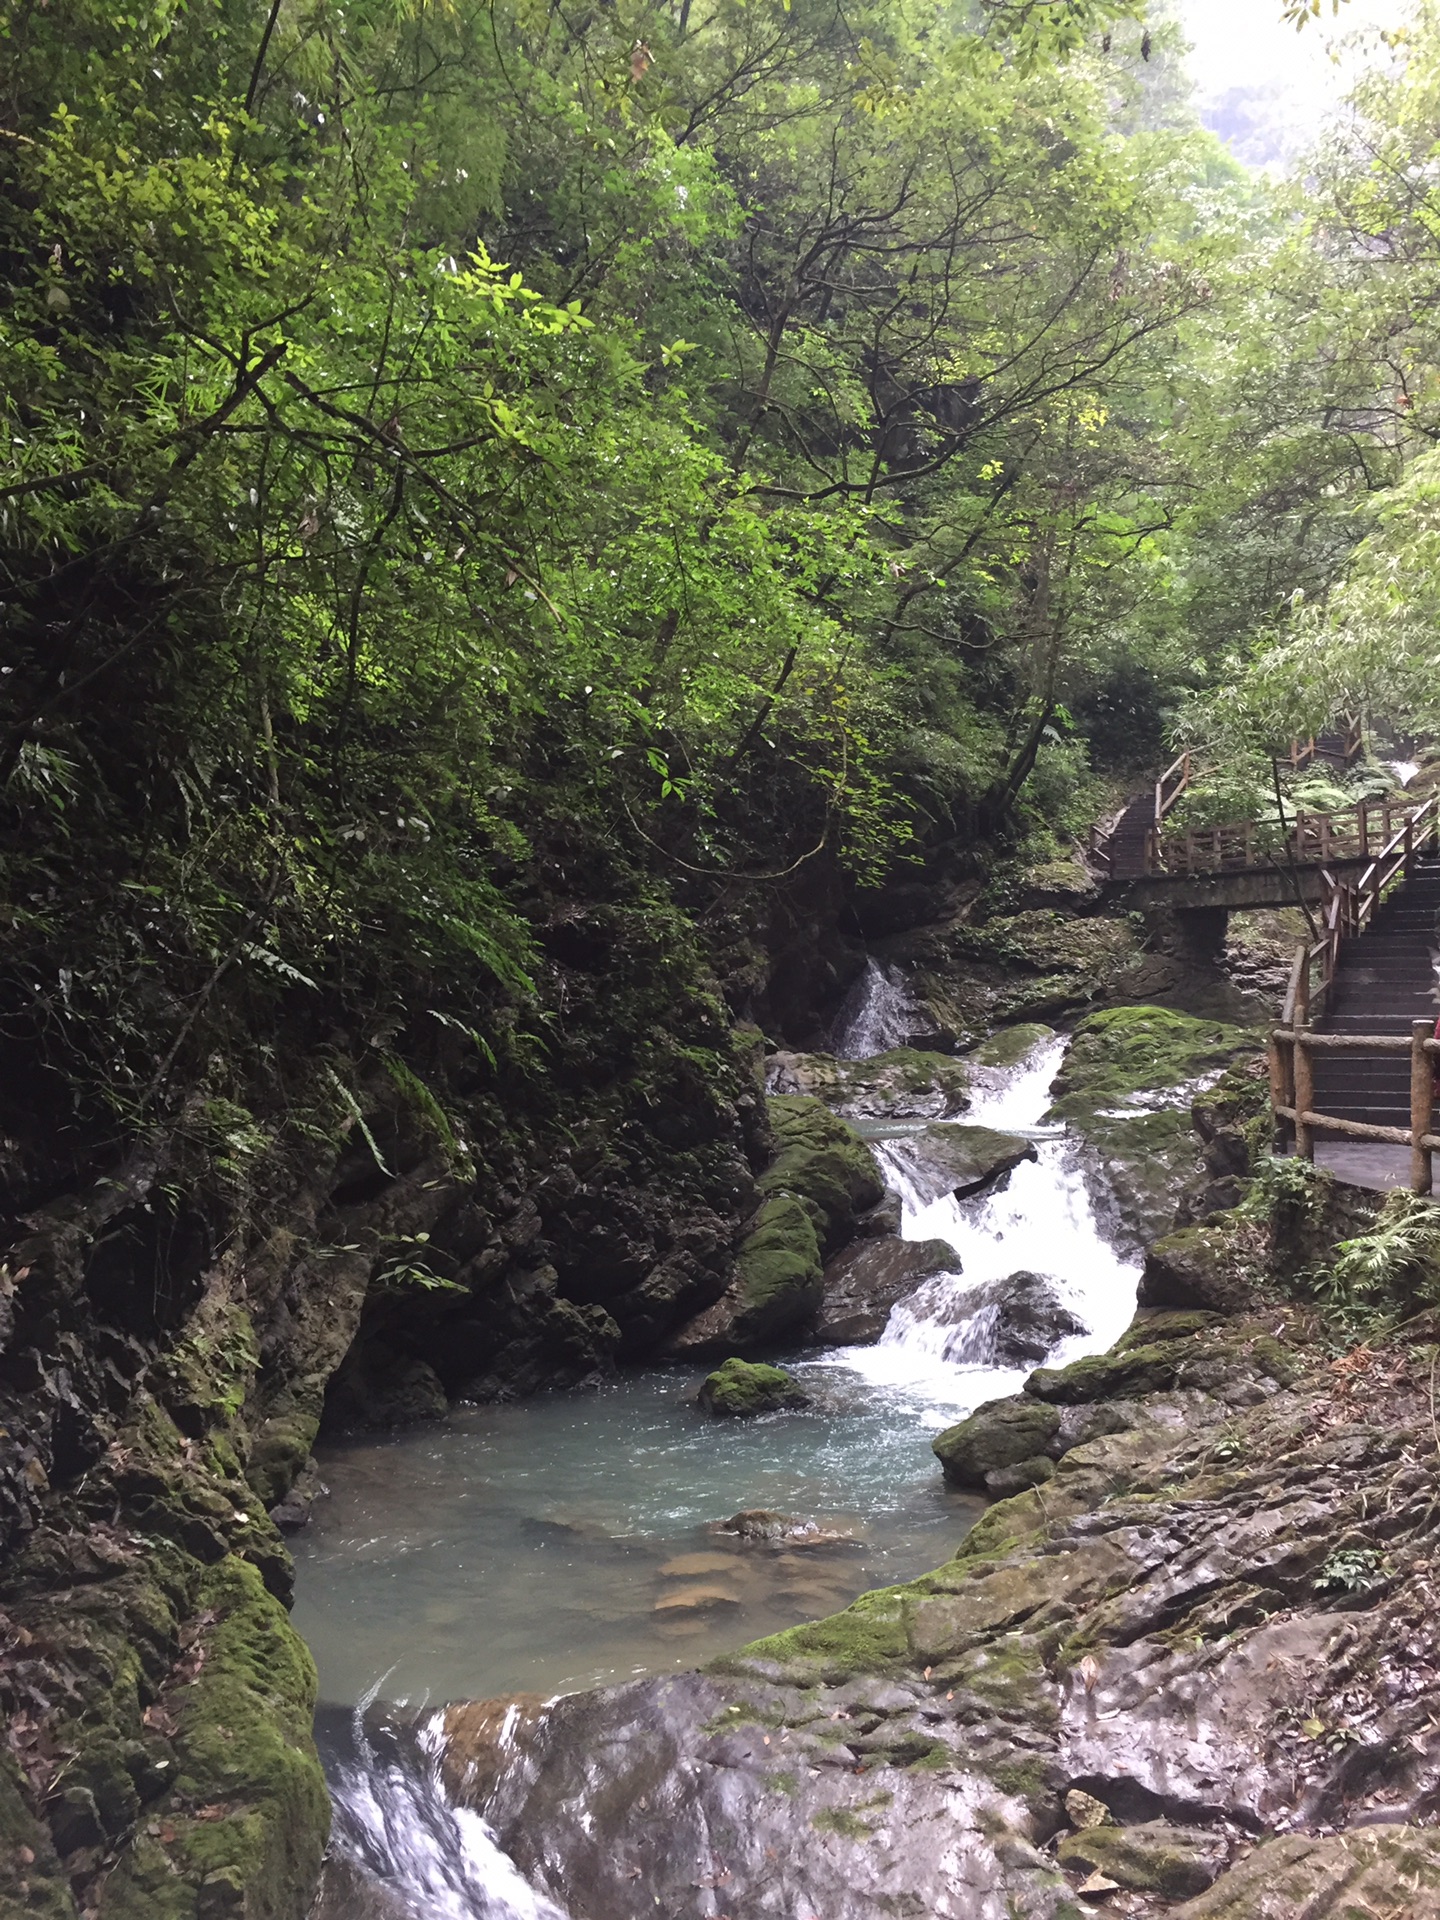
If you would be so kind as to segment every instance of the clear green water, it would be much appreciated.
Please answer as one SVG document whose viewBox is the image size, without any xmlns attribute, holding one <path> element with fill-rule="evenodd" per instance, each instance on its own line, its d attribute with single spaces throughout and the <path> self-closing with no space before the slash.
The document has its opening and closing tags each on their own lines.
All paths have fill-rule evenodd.
<svg viewBox="0 0 1440 1920">
<path fill-rule="evenodd" d="M 556 1395 L 500 1407 L 458 1409 L 439 1427 L 330 1446 L 319 1457 L 331 1495 L 295 1543 L 298 1596 L 294 1620 L 317 1656 L 324 1702 L 346 1706 L 368 1695 L 413 1702 L 564 1690 L 703 1661 L 756 1636 L 834 1611 L 868 1588 L 912 1577 L 952 1554 L 982 1503 L 944 1490 L 929 1443 L 948 1415 L 926 1394 L 867 1382 L 837 1358 L 797 1362 L 816 1409 L 743 1423 L 712 1420 L 693 1406 L 699 1369 L 647 1369 L 587 1394 Z M 770 1508 L 854 1533 L 854 1544 L 778 1549 L 711 1532 L 712 1523 L 746 1508 Z"/>
</svg>

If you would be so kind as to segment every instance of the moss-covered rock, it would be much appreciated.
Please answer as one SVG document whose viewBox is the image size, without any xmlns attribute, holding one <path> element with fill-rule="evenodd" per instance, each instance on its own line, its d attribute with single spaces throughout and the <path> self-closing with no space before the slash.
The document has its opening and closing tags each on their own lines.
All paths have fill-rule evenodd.
<svg viewBox="0 0 1440 1920">
<path fill-rule="evenodd" d="M 1247 1029 L 1147 1005 L 1117 1007 L 1089 1015 L 1080 1021 L 1055 1084 L 1051 1118 L 1064 1119 L 1093 1151 L 1123 1228 L 1133 1241 L 1145 1245 L 1173 1229 L 1183 1198 L 1209 1178 L 1204 1143 L 1193 1128 L 1192 1104 L 1209 1082 L 1237 1061 L 1255 1057 L 1260 1042 Z"/>
<path fill-rule="evenodd" d="M 1297 1833 L 1265 1841 L 1207 1890 L 1174 1912 L 1174 1920 L 1308 1920 L 1328 1912 L 1339 1920 L 1370 1920 L 1370 1916 L 1393 1915 L 1398 1920 L 1423 1920 L 1440 1911 L 1440 1830 L 1394 1823 L 1317 1837 Z"/>
<path fill-rule="evenodd" d="M 1054 1037 L 1054 1029 L 1044 1024 L 1029 1022 L 1001 1028 L 981 1042 L 970 1057 L 978 1064 L 987 1068 L 1005 1070 L 1016 1066 L 1044 1041 Z"/>
<path fill-rule="evenodd" d="M 955 1486 L 984 1488 L 991 1474 L 1044 1454 L 1061 1429 L 1061 1415 L 1055 1407 L 1032 1400 L 1008 1399 L 985 1404 L 968 1418 L 938 1435 L 931 1445 L 941 1463 L 946 1481 Z"/>
<path fill-rule="evenodd" d="M 1226 1330 L 1223 1337 L 1208 1337 L 1202 1332 L 1147 1344 L 1120 1346 L 1105 1354 L 1089 1356 L 1059 1370 L 1039 1369 L 1025 1382 L 1024 1395 L 1052 1405 L 1131 1399 L 1184 1387 L 1232 1397 L 1249 1389 L 1262 1392 L 1293 1383 L 1298 1373 L 1296 1358 L 1269 1335 Z"/>
<path fill-rule="evenodd" d="M 780 1095 L 768 1101 L 768 1111 L 778 1150 L 773 1162 L 760 1177 L 759 1186 L 766 1197 L 790 1195 L 798 1199 L 810 1215 L 824 1251 L 833 1251 L 845 1240 L 857 1214 L 878 1203 L 884 1191 L 872 1154 L 853 1128 L 815 1099 Z"/>
<path fill-rule="evenodd" d="M 1236 1059 L 1256 1051 L 1257 1038 L 1246 1029 L 1153 1006 L 1141 1005 L 1114 1008 L 1088 1015 L 1077 1024 L 1066 1058 L 1054 1084 L 1054 1115 L 1084 1123 L 1100 1108 L 1112 1107 L 1167 1091 L 1180 1097 L 1187 1110 L 1200 1081 L 1223 1072 Z"/>
<path fill-rule="evenodd" d="M 857 1217 L 880 1202 L 885 1191 L 871 1153 L 848 1123 L 810 1097 L 780 1096 L 768 1102 L 778 1152 L 758 1182 L 765 1199 L 737 1251 L 733 1278 L 721 1297 L 671 1336 L 670 1351 L 682 1355 L 745 1354 L 812 1324 L 823 1298 L 822 1259 L 844 1244 L 854 1231 Z"/>
<path fill-rule="evenodd" d="M 812 1214 L 796 1196 L 782 1193 L 765 1200 L 738 1251 L 734 1279 L 720 1300 L 696 1317 L 672 1339 L 671 1350 L 683 1355 L 716 1353 L 730 1348 L 744 1352 L 805 1327 L 814 1318 L 823 1297 L 822 1257 Z"/>
<path fill-rule="evenodd" d="M 1232 1232 L 1222 1227 L 1201 1226 L 1183 1229 L 1158 1240 L 1148 1248 L 1138 1290 L 1138 1304 L 1143 1307 L 1205 1310 L 1224 1314 L 1245 1311 L 1254 1301 L 1253 1269 Z"/>
<path fill-rule="evenodd" d="M 732 1357 L 707 1377 L 700 1387 L 697 1401 L 706 1411 L 719 1416 L 745 1417 L 781 1410 L 807 1407 L 811 1401 L 793 1376 L 782 1368 Z"/>
<path fill-rule="evenodd" d="M 1132 1826 L 1096 1825 L 1060 1837 L 1056 1855 L 1064 1867 L 1087 1874 L 1100 1872 L 1124 1890 L 1157 1894 L 1168 1900 L 1185 1899 L 1205 1891 L 1216 1879 L 1228 1860 L 1229 1844 L 1223 1832 L 1174 1826 L 1159 1820 Z"/>
<path fill-rule="evenodd" d="M 174 1686 L 162 1694 L 160 1721 L 175 1728 L 172 1741 L 178 1764 L 173 1784 L 105 1885 L 106 1920 L 213 1920 L 231 1914 L 252 1920 L 301 1920 L 317 1880 L 328 1822 L 328 1801 L 310 1730 L 317 1687 L 313 1662 L 279 1604 L 267 1593 L 255 1569 L 231 1555 L 208 1571 L 198 1595 L 200 1628 Z"/>
<path fill-rule="evenodd" d="M 948 1055 L 898 1047 L 862 1060 L 844 1060 L 828 1054 L 777 1053 L 768 1063 L 768 1084 L 775 1095 L 813 1095 L 838 1114 L 859 1118 L 945 1118 L 964 1113 L 971 1101 L 971 1072 L 967 1063 Z"/>
</svg>

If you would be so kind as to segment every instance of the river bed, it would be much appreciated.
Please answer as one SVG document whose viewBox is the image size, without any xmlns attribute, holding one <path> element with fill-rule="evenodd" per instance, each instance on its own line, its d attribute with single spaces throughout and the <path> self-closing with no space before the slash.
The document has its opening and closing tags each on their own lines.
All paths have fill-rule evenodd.
<svg viewBox="0 0 1440 1920">
<path fill-rule="evenodd" d="M 904 1238 L 945 1240 L 957 1251 L 956 1271 L 931 1279 L 895 1308 L 878 1344 L 781 1355 L 813 1397 L 810 1409 L 737 1424 L 703 1417 L 694 1403 L 700 1368 L 646 1367 L 589 1392 L 457 1410 L 424 1431 L 331 1444 L 318 1455 L 331 1495 L 297 1541 L 297 1624 L 316 1654 L 340 1846 L 385 1885 L 422 1892 L 424 1911 L 464 1916 L 527 1911 L 496 1884 L 512 1874 L 478 1830 L 462 1840 L 429 1781 L 376 1759 L 357 1717 L 375 1701 L 424 1710 L 452 1700 L 557 1693 L 701 1663 L 763 1634 L 837 1611 L 866 1589 L 911 1578 L 950 1556 L 984 1503 L 945 1489 L 929 1443 L 937 1432 L 984 1401 L 1019 1390 L 1028 1370 L 994 1366 L 966 1291 L 1024 1268 L 1054 1277 L 1059 1297 L 1085 1328 L 1055 1349 L 1052 1365 L 1109 1347 L 1133 1317 L 1138 1263 L 1114 1247 L 1094 1207 L 1095 1174 L 1064 1130 L 1043 1121 L 1066 1042 L 1044 1038 L 1016 1068 L 979 1075 L 964 1122 L 1026 1134 L 1037 1151 L 998 1192 L 929 1201 L 916 1174 L 914 1125 L 865 1125 L 888 1182 L 902 1193 Z M 802 1545 L 743 1541 L 715 1524 L 751 1508 L 796 1516 L 844 1538 Z M 865 1039 L 885 1037 L 871 997 Z M 334 1735 L 353 1713 L 358 1749 Z"/>
</svg>

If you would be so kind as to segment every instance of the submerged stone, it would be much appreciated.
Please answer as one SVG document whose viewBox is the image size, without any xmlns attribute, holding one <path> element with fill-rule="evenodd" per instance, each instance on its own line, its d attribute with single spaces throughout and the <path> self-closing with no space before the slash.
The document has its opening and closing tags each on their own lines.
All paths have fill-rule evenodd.
<svg viewBox="0 0 1440 1920">
<path fill-rule="evenodd" d="M 695 1585 L 679 1588 L 662 1594 L 654 1603 L 652 1611 L 658 1615 L 695 1613 L 740 1606 L 740 1597 L 728 1589 L 712 1585 Z"/>
<path fill-rule="evenodd" d="M 731 1358 L 704 1380 L 698 1394 L 699 1405 L 714 1415 L 741 1417 L 808 1406 L 811 1400 L 791 1374 L 778 1367 Z"/>
</svg>

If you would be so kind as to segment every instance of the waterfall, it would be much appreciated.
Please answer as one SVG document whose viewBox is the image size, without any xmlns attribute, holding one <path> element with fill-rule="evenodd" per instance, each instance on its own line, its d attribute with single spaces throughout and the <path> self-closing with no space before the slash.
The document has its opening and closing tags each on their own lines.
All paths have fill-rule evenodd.
<svg viewBox="0 0 1440 1920">
<path fill-rule="evenodd" d="M 325 1885 L 310 1920 L 569 1920 L 564 1911 L 530 1887 L 476 1812 L 449 1803 L 440 1776 L 444 1716 L 438 1713 L 403 1733 L 384 1723 L 373 1729 L 363 1719 L 368 1700 L 339 1728 L 339 1716 L 329 1714 L 317 1729 L 325 1755 L 334 1815 L 329 1858 L 341 1863 L 333 1884 Z"/>
<path fill-rule="evenodd" d="M 1002 1189 L 960 1201 L 948 1193 L 935 1200 L 916 1175 L 913 1146 L 900 1139 L 873 1142 L 886 1182 L 902 1195 L 902 1238 L 947 1241 L 957 1252 L 959 1272 L 930 1279 L 894 1307 L 877 1346 L 847 1350 L 840 1363 L 855 1367 L 876 1385 L 919 1388 L 933 1403 L 960 1410 L 1019 1390 L 1029 1369 L 997 1366 L 994 1360 L 995 1284 L 1022 1270 L 1049 1278 L 1059 1301 L 1089 1331 L 1062 1339 L 1045 1364 L 1056 1366 L 1112 1345 L 1133 1318 L 1138 1265 L 1110 1245 L 1097 1218 L 1077 1143 L 1058 1125 L 1043 1123 L 1053 1081 L 1069 1043 L 1054 1034 L 1042 1040 L 1012 1069 L 975 1068 L 972 1107 L 963 1122 L 1023 1135 L 1035 1142 L 1037 1158 L 1018 1167 Z"/>
<path fill-rule="evenodd" d="M 902 977 L 893 969 L 888 970 L 869 958 L 864 972 L 850 989 L 834 1024 L 833 1050 L 838 1058 L 861 1060 L 903 1045 L 914 1025 L 915 1013 Z"/>
</svg>

